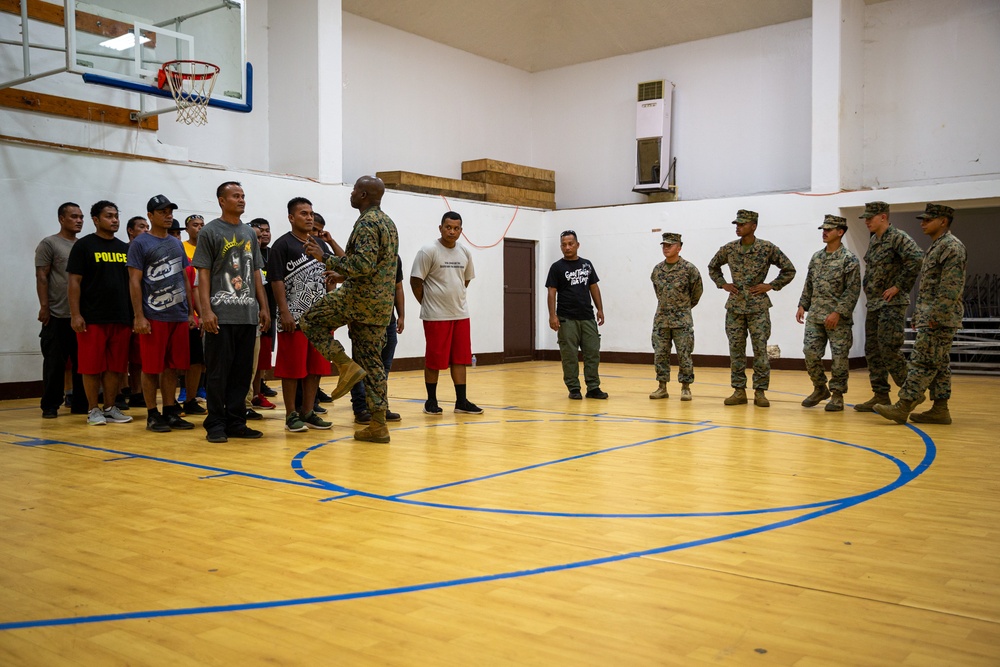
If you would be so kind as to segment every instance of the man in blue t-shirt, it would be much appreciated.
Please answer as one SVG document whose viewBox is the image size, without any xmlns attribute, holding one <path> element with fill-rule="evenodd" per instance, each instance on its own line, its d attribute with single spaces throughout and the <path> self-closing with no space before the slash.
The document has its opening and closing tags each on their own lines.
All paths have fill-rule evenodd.
<svg viewBox="0 0 1000 667">
<path fill-rule="evenodd" d="M 599 373 L 600 349 L 600 337 L 598 326 L 604 324 L 603 304 L 600 290 L 597 284 L 599 279 L 591 262 L 578 256 L 579 243 L 575 231 L 567 230 L 560 234 L 560 245 L 563 257 L 551 266 L 545 285 L 548 289 L 548 307 L 550 328 L 557 332 L 565 383 L 569 391 L 569 399 L 579 400 L 583 398 L 580 389 L 578 351 L 582 349 L 587 398 L 606 399 L 609 395 L 601 390 Z M 592 304 L 596 306 L 596 321 Z"/>
<path fill-rule="evenodd" d="M 163 195 L 158 195 L 148 200 L 147 211 L 150 225 L 147 233 L 135 237 L 129 246 L 128 257 L 130 292 L 134 315 L 133 329 L 138 336 L 142 361 L 141 383 L 147 409 L 147 431 L 168 432 L 174 429 L 188 430 L 195 426 L 182 418 L 180 406 L 176 402 L 177 372 L 186 370 L 190 367 L 189 329 L 195 326 L 194 309 L 191 305 L 191 295 L 185 271 L 188 261 L 181 240 L 168 233 L 175 224 L 172 213 L 178 207 Z M 157 390 L 163 395 L 163 413 L 157 411 Z"/>
</svg>

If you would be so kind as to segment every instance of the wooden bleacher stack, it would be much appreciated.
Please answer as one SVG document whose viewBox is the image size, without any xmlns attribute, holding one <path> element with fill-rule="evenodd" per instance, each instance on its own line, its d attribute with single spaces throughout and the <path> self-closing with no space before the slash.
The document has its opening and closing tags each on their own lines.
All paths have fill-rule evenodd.
<svg viewBox="0 0 1000 667">
<path fill-rule="evenodd" d="M 377 172 L 377 176 L 382 179 L 387 188 L 399 190 L 535 208 L 555 209 L 555 172 L 491 159 L 480 159 L 462 162 L 462 180 L 452 179 L 400 171 Z"/>
</svg>

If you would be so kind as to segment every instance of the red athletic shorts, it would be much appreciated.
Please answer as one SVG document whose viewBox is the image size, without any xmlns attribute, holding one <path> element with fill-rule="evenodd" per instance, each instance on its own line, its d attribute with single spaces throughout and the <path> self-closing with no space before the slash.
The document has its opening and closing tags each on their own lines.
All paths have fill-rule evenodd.
<svg viewBox="0 0 1000 667">
<path fill-rule="evenodd" d="M 301 379 L 309 375 L 329 376 L 332 372 L 331 365 L 311 344 L 301 331 L 296 330 L 291 332 L 278 332 L 278 346 L 274 374 L 277 378 L 290 379 Z"/>
<path fill-rule="evenodd" d="M 152 375 L 157 375 L 161 373 L 167 368 L 186 370 L 190 367 L 190 342 L 188 322 L 168 322 L 149 320 L 151 333 L 139 335 L 141 355 L 142 372 Z"/>
<path fill-rule="evenodd" d="M 461 320 L 433 321 L 423 321 L 426 344 L 425 355 L 425 367 L 432 370 L 443 370 L 449 368 L 449 365 L 471 365 L 471 347 L 470 320 L 466 318 Z"/>
<path fill-rule="evenodd" d="M 271 336 L 266 336 L 262 335 L 260 338 L 260 348 L 258 358 L 257 370 L 261 371 L 273 369 L 272 355 L 273 349 L 273 340 Z"/>
<path fill-rule="evenodd" d="M 94 375 L 107 371 L 122 373 L 127 372 L 129 352 L 129 339 L 131 335 L 131 327 L 125 324 L 87 324 L 85 333 L 77 333 L 78 351 L 78 370 L 79 374 Z"/>
</svg>

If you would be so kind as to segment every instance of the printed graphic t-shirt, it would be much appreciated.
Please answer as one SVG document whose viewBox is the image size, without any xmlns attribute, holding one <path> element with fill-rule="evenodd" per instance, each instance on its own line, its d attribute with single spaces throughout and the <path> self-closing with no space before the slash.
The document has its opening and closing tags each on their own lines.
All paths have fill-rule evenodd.
<svg viewBox="0 0 1000 667">
<path fill-rule="evenodd" d="M 210 294 L 210 305 L 220 324 L 257 324 L 259 313 L 254 284 L 254 273 L 262 269 L 263 263 L 255 232 L 248 226 L 242 223 L 234 225 L 217 218 L 206 224 L 199 235 L 193 262 L 194 267 L 209 269 L 211 273 Z"/>
<path fill-rule="evenodd" d="M 188 261 L 180 240 L 168 234 L 163 239 L 148 233 L 137 236 L 129 245 L 128 256 L 128 266 L 142 271 L 142 303 L 144 315 L 147 319 L 166 322 L 187 322 L 189 311 L 189 302 L 185 286 L 186 278 L 185 271 Z"/>
<path fill-rule="evenodd" d="M 80 313 L 87 323 L 98 324 L 119 323 L 129 325 L 131 321 L 127 263 L 128 245 L 117 238 L 105 239 L 93 233 L 78 240 L 71 250 L 67 263 L 67 273 L 81 275 Z"/>
<path fill-rule="evenodd" d="M 271 248 L 268 261 L 267 272 L 269 283 L 282 282 L 289 311 L 296 323 L 309 308 L 326 294 L 324 274 L 325 266 L 305 253 L 303 243 L 289 231 L 278 239 Z M 277 320 L 281 318 L 275 309 L 273 320 Z"/>
<path fill-rule="evenodd" d="M 546 288 L 556 287 L 557 299 L 557 305 L 556 310 L 557 316 L 572 320 L 590 320 L 595 319 L 589 286 L 598 283 L 599 279 L 590 261 L 579 257 L 575 260 L 560 259 L 551 266 L 545 284 Z"/>
</svg>

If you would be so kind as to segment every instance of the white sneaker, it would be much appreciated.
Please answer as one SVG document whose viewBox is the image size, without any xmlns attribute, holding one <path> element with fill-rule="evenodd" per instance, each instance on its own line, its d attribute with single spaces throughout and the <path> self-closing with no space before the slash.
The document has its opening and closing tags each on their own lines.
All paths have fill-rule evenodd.
<svg viewBox="0 0 1000 667">
<path fill-rule="evenodd" d="M 93 409 L 89 412 L 87 421 L 88 425 L 93 426 L 106 425 L 107 421 L 104 412 L 98 407 Z"/>
<path fill-rule="evenodd" d="M 124 415 L 117 406 L 112 406 L 112 407 L 104 410 L 104 416 L 106 421 L 114 423 L 128 423 L 134 419 L 130 416 Z"/>
</svg>

